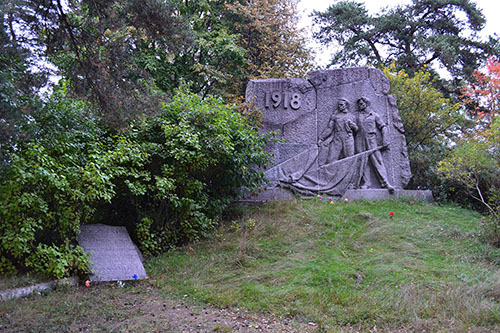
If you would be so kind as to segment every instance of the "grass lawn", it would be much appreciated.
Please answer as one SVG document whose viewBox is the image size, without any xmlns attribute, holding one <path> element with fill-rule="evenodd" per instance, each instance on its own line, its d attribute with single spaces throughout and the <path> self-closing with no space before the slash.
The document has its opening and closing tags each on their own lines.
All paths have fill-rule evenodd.
<svg viewBox="0 0 500 333">
<path fill-rule="evenodd" d="M 375 327 L 380 331 L 425 331 L 429 332 L 500 331 L 500 251 L 481 242 L 480 226 L 481 216 L 475 212 L 451 206 L 429 205 L 418 201 L 340 202 L 331 205 L 328 200 L 311 199 L 271 203 L 255 207 L 237 209 L 232 222 L 228 221 L 213 238 L 175 250 L 145 262 L 150 280 L 129 284 L 125 289 L 109 284 L 90 288 L 68 287 L 43 295 L 0 303 L 0 330 L 11 327 L 34 331 L 81 330 L 111 331 L 176 330 L 175 324 L 170 328 L 168 319 L 160 320 L 164 303 L 170 308 L 181 301 L 189 302 L 190 306 L 217 309 L 231 309 L 235 313 L 244 309 L 280 320 L 293 320 L 287 327 L 298 332 L 306 328 L 316 331 L 332 331 L 371 330 Z M 227 328 L 212 325 L 210 329 Z M 153 317 L 149 309 L 157 309 Z"/>
</svg>

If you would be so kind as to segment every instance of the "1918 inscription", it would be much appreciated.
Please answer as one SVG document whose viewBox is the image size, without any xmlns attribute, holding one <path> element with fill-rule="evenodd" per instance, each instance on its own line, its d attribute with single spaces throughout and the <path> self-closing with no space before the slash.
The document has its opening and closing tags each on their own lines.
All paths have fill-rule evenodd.
<svg viewBox="0 0 500 333">
<path fill-rule="evenodd" d="M 270 92 L 265 92 L 264 100 L 264 104 L 265 108 L 271 108 L 269 107 L 278 108 L 282 104 L 284 109 L 288 109 L 290 107 L 295 110 L 299 109 L 301 106 L 302 98 L 301 94 L 297 93 L 285 92 L 276 91 L 269 93 Z"/>
</svg>

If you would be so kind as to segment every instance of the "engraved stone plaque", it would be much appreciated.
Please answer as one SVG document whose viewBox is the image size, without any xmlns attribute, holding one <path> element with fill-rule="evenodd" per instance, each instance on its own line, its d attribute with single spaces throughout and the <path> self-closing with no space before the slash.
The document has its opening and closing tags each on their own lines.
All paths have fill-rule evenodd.
<svg viewBox="0 0 500 333">
<path fill-rule="evenodd" d="M 94 224 L 92 225 L 82 225 L 80 234 L 78 236 L 78 242 L 89 255 L 93 265 L 91 281 L 110 281 L 142 279 L 148 278 L 141 260 L 142 257 L 138 249 L 132 241 L 125 227 L 102 225 L 104 224 Z"/>
</svg>

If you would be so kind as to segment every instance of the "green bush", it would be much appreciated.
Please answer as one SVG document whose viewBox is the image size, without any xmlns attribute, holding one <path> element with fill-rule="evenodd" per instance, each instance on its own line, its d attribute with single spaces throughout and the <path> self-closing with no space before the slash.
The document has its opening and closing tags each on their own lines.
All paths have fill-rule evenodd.
<svg viewBox="0 0 500 333">
<path fill-rule="evenodd" d="M 75 244 L 75 237 L 79 230 L 81 222 L 86 220 L 94 212 L 93 203 L 97 199 L 111 198 L 113 185 L 107 181 L 103 175 L 95 178 L 98 168 L 96 164 L 95 151 L 99 149 L 97 144 L 99 132 L 94 119 L 88 115 L 88 106 L 83 103 L 68 99 L 64 88 L 54 93 L 44 107 L 36 111 L 25 123 L 25 133 L 31 133 L 33 138 L 9 147 L 9 158 L 8 167 L 2 169 L 0 189 L 0 274 L 15 272 L 13 268 L 42 267 L 43 263 L 36 263 L 35 258 L 44 254 L 57 261 L 49 265 L 58 265 L 56 252 L 65 251 L 75 252 L 78 257 L 82 252 Z M 85 257 L 81 257 L 64 265 L 65 269 L 37 269 L 61 278 L 73 271 L 82 272 L 87 266 Z M 60 248 L 67 240 L 74 244 Z"/>
<path fill-rule="evenodd" d="M 240 186 L 254 187 L 263 181 L 263 174 L 256 169 L 268 162 L 268 156 L 263 149 L 268 137 L 259 136 L 252 123 L 233 108 L 224 104 L 221 100 L 209 97 L 203 100 L 199 95 L 189 94 L 179 91 L 170 103 L 164 105 L 164 110 L 156 116 L 133 126 L 127 138 L 148 153 L 147 159 L 141 161 L 144 176 L 122 177 L 115 182 L 118 190 L 111 206 L 105 207 L 111 220 L 125 221 L 128 226 L 134 229 L 141 250 L 148 254 L 155 254 L 173 245 L 209 236 L 223 210 L 234 198 Z M 133 167 L 129 164 L 123 164 L 128 170 Z"/>
<path fill-rule="evenodd" d="M 135 124 L 119 135 L 108 132 L 99 127 L 97 117 L 93 116 L 89 105 L 69 98 L 63 85 L 46 103 L 25 122 L 25 130 L 31 137 L 10 147 L 8 166 L 0 171 L 0 274 L 12 273 L 19 269 L 29 269 L 58 278 L 74 274 L 83 274 L 88 271 L 89 263 L 83 251 L 75 242 L 81 224 L 97 222 L 126 226 L 146 255 L 152 255 L 178 244 L 210 235 L 222 211 L 234 197 L 239 186 L 252 187 L 263 181 L 263 174 L 256 170 L 268 161 L 264 148 L 267 138 L 258 135 L 252 123 L 233 108 L 225 105 L 219 100 L 180 92 L 159 114 Z"/>
</svg>

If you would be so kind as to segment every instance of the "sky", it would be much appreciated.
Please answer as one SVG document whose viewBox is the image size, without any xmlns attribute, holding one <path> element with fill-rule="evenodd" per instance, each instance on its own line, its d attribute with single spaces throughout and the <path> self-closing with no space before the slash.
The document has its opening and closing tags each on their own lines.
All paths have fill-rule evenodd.
<svg viewBox="0 0 500 333">
<path fill-rule="evenodd" d="M 486 38 L 486 36 L 496 34 L 500 35 L 500 20 L 499 16 L 500 10 L 500 0 L 473 0 L 482 11 L 486 18 L 486 25 L 481 35 Z M 302 17 L 300 24 L 300 26 L 309 32 L 311 31 L 312 21 L 309 15 L 313 10 L 324 11 L 331 4 L 335 3 L 335 0 L 299 0 L 298 9 Z M 356 0 L 360 2 L 364 2 L 366 7 L 371 14 L 375 14 L 385 7 L 392 7 L 401 4 L 410 4 L 412 0 Z M 330 59 L 330 54 L 329 50 L 314 42 L 310 44 L 316 52 L 316 64 L 320 66 L 324 66 L 328 64 Z"/>
</svg>

